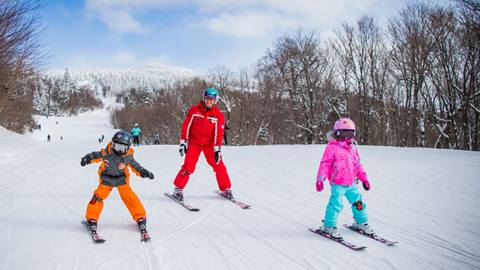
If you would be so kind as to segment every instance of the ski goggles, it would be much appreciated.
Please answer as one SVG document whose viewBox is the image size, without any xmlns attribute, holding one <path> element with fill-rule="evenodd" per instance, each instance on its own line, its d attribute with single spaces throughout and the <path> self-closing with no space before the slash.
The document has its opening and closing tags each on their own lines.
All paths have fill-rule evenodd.
<svg viewBox="0 0 480 270">
<path fill-rule="evenodd" d="M 354 131 L 356 130 L 346 129 L 340 129 L 342 130 L 337 130 L 341 133 L 342 133 L 345 138 L 351 138 L 355 137 L 356 132 Z"/>
<path fill-rule="evenodd" d="M 115 142 L 113 142 L 112 146 L 114 150 L 120 153 L 124 153 L 128 151 L 129 147 L 128 145 L 123 144 Z"/>
<path fill-rule="evenodd" d="M 216 96 L 210 95 L 206 95 L 204 96 L 205 100 L 211 100 L 215 101 L 216 100 Z"/>
</svg>

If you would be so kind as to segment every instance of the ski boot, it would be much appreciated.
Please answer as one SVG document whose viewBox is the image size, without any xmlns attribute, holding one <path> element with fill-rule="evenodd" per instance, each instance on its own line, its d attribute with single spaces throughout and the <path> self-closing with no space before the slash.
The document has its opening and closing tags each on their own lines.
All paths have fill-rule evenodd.
<svg viewBox="0 0 480 270">
<path fill-rule="evenodd" d="M 337 227 L 328 227 L 324 225 L 323 224 L 320 228 L 320 232 L 321 231 L 324 233 L 329 235 L 333 238 L 338 239 L 342 239 L 342 235 L 341 234 L 337 232 Z"/>
<path fill-rule="evenodd" d="M 92 233 L 96 233 L 97 227 L 97 221 L 94 219 L 88 219 L 87 222 L 89 229 Z"/>
<path fill-rule="evenodd" d="M 230 189 L 225 189 L 222 193 L 223 196 L 230 200 L 234 200 L 233 194 L 232 193 Z"/>
<path fill-rule="evenodd" d="M 141 241 L 147 241 L 151 238 L 150 237 L 146 229 L 146 218 L 141 218 L 137 220 L 137 224 L 139 228 L 141 236 Z"/>
<path fill-rule="evenodd" d="M 175 199 L 181 202 L 185 201 L 184 200 L 183 193 L 183 189 L 175 187 L 172 195 Z"/>
<path fill-rule="evenodd" d="M 375 233 L 373 229 L 371 229 L 368 223 L 364 223 L 360 224 L 356 222 L 355 221 L 352 225 L 353 228 L 363 232 L 368 235 L 374 235 Z"/>
<path fill-rule="evenodd" d="M 137 220 L 137 224 L 139 228 L 140 231 L 142 232 L 146 232 L 146 218 L 141 218 Z"/>
</svg>

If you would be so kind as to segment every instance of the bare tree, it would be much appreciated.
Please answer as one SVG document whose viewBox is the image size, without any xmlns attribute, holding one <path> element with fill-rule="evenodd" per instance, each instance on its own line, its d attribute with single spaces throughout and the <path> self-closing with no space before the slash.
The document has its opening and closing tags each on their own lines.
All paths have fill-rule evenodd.
<svg viewBox="0 0 480 270">
<path fill-rule="evenodd" d="M 391 57 L 392 69 L 395 79 L 399 82 L 404 94 L 403 101 L 403 105 L 407 111 L 401 125 L 404 129 L 402 146 L 425 146 L 425 108 L 421 105 L 422 93 L 425 93 L 427 75 L 431 66 L 431 60 L 434 43 L 433 38 L 428 31 L 429 19 L 429 8 L 426 4 L 416 3 L 408 6 L 400 11 L 399 15 L 390 21 L 389 27 L 392 46 Z"/>
<path fill-rule="evenodd" d="M 38 1 L 22 0 L 0 0 L 0 125 L 4 126 L 19 132 L 23 132 L 25 126 L 33 123 L 32 115 L 33 107 L 32 99 L 33 95 L 28 82 L 35 69 L 41 65 L 42 57 L 38 40 L 38 34 L 40 30 L 39 23 L 39 13 L 40 5 Z"/>
<path fill-rule="evenodd" d="M 457 14 L 452 8 L 436 8 L 431 11 L 431 30 L 435 43 L 435 56 L 433 60 L 434 67 L 431 74 L 433 88 L 437 99 L 432 106 L 432 113 L 439 135 L 435 145 L 444 144 L 448 147 L 473 150 L 478 148 L 478 116 L 480 112 L 479 99 L 480 91 L 478 91 L 480 84 L 480 49 L 477 45 L 480 40 L 478 31 L 475 35 L 475 25 L 480 26 L 480 20 L 475 21 L 475 16 L 469 9 L 463 8 Z"/>
<path fill-rule="evenodd" d="M 389 126 L 388 110 L 386 106 L 386 95 L 388 62 L 384 45 L 379 27 L 372 17 L 364 16 L 357 23 L 356 28 L 348 24 L 344 24 L 342 30 L 336 33 L 336 37 L 332 45 L 336 54 L 339 58 L 338 64 L 344 96 L 347 101 L 349 92 L 354 93 L 358 100 L 354 105 L 349 105 L 348 108 L 353 119 L 357 118 L 355 111 L 358 111 L 359 138 L 362 143 L 369 143 L 369 140 L 374 140 L 374 133 L 369 131 L 374 128 L 376 123 Z M 375 108 L 375 104 L 382 104 L 379 109 Z M 385 140 L 385 136 L 381 139 Z"/>
<path fill-rule="evenodd" d="M 273 50 L 268 51 L 260 64 L 259 72 L 266 74 L 263 77 L 276 81 L 275 83 L 270 82 L 275 91 L 279 91 L 284 99 L 287 97 L 293 113 L 282 113 L 282 117 L 295 129 L 300 132 L 295 135 L 294 142 L 299 143 L 315 143 L 320 141 L 325 121 L 329 113 L 333 108 L 328 107 L 325 98 L 326 92 L 330 90 L 333 84 L 333 73 L 327 48 L 321 47 L 320 42 L 316 36 L 315 32 L 305 32 L 299 29 L 296 33 L 279 38 Z"/>
</svg>

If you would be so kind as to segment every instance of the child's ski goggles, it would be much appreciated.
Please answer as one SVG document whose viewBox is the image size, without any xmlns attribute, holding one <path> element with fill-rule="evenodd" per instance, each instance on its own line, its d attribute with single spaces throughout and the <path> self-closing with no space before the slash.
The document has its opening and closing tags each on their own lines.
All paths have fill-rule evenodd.
<svg viewBox="0 0 480 270">
<path fill-rule="evenodd" d="M 122 153 L 124 153 L 128 151 L 129 147 L 128 145 L 122 144 L 115 142 L 113 142 L 112 146 L 115 151 Z"/>
</svg>

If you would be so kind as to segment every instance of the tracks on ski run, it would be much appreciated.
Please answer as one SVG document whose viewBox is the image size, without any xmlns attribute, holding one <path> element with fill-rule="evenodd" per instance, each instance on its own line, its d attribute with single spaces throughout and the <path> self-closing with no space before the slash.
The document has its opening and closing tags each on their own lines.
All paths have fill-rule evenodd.
<svg viewBox="0 0 480 270">
<path fill-rule="evenodd" d="M 211 192 L 217 188 L 214 175 L 202 156 L 185 192 L 185 200 L 202 210 L 197 213 L 187 212 L 162 194 L 173 190 L 172 182 L 182 163 L 177 147 L 168 145 L 135 147 L 135 158 L 157 176 L 153 181 L 141 179 L 132 174 L 131 184 L 147 210 L 147 226 L 152 240 L 141 244 L 137 228 L 116 191 L 112 192 L 106 201 L 99 224 L 99 233 L 108 240 L 103 245 L 93 245 L 79 224 L 92 193 L 98 185 L 97 166 L 79 167 L 79 160 L 85 153 L 100 149 L 95 139 L 98 130 L 114 130 L 107 126 L 109 117 L 106 113 L 101 121 L 95 122 L 97 118 L 71 118 L 68 130 L 61 130 L 64 138 L 63 142 L 43 142 L 0 145 L 4 150 L 0 164 L 5 169 L 0 176 L 0 211 L 4 214 L 0 221 L 0 268 L 31 269 L 99 269 L 103 270 L 146 269 L 360 269 L 480 269 L 480 242 L 471 240 L 480 237 L 480 209 L 478 177 L 479 153 L 461 151 L 360 146 L 359 150 L 373 186 L 370 192 L 361 191 L 366 204 L 371 226 L 382 236 L 399 241 L 398 247 L 387 247 L 348 230 L 339 229 L 345 238 L 368 247 L 362 254 L 352 252 L 338 244 L 311 234 L 304 228 L 320 226 L 330 192 L 329 184 L 321 194 L 314 191 L 314 178 L 324 145 L 301 145 L 224 147 L 223 154 L 232 182 L 234 197 L 253 205 L 247 212 Z M 352 222 L 350 210 L 346 202 L 337 224 Z M 55 129 L 68 125 L 65 118 Z M 24 260 L 24 254 L 29 254 L 29 260 Z M 42 243 L 42 249 L 38 250 L 38 243 Z M 415 165 L 410 158 L 415 156 Z M 462 181 L 451 180 L 461 177 Z"/>
</svg>

